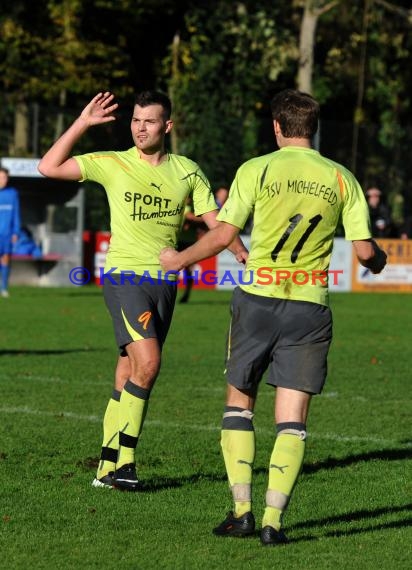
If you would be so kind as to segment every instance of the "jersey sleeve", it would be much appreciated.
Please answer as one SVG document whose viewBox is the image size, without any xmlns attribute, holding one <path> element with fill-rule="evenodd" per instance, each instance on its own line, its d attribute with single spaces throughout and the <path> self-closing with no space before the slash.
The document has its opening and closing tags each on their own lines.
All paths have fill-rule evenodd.
<svg viewBox="0 0 412 570">
<path fill-rule="evenodd" d="M 200 168 L 197 166 L 192 182 L 193 187 L 191 192 L 193 199 L 193 208 L 196 216 L 200 216 L 208 212 L 218 209 L 212 192 L 210 184 L 207 178 Z"/>
<path fill-rule="evenodd" d="M 368 205 L 361 187 L 357 180 L 350 172 L 345 169 L 340 171 L 343 183 L 344 199 L 344 203 L 342 211 L 342 222 L 345 232 L 345 239 L 350 241 L 368 239 L 372 237 Z"/>
<path fill-rule="evenodd" d="M 247 162 L 238 169 L 234 180 L 231 186 L 228 198 L 217 216 L 218 221 L 229 223 L 241 229 L 243 228 L 251 213 L 253 211 L 258 183 L 258 177 L 257 170 L 253 167 L 251 162 Z"/>
<path fill-rule="evenodd" d="M 103 161 L 96 160 L 97 156 L 95 153 L 90 153 L 86 154 L 73 156 L 79 166 L 81 173 L 82 178 L 78 181 L 82 182 L 86 180 L 92 180 L 101 184 L 104 185 L 106 179 L 105 174 L 105 170 L 101 166 Z M 109 156 L 109 153 L 99 153 L 99 158 L 103 155 Z"/>
</svg>

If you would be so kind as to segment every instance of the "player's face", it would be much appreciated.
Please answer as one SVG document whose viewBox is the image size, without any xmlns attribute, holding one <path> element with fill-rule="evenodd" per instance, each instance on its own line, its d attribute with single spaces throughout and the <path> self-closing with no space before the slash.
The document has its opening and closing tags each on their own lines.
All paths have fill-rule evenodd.
<svg viewBox="0 0 412 570">
<path fill-rule="evenodd" d="M 172 129 L 172 121 L 165 120 L 162 106 L 158 104 L 154 104 L 143 107 L 135 105 L 131 123 L 131 131 L 134 142 L 137 148 L 147 153 L 154 153 L 163 149 L 165 135 Z"/>
<path fill-rule="evenodd" d="M 8 176 L 6 172 L 2 171 L 0 171 L 0 189 L 2 189 L 6 187 L 8 182 Z"/>
</svg>

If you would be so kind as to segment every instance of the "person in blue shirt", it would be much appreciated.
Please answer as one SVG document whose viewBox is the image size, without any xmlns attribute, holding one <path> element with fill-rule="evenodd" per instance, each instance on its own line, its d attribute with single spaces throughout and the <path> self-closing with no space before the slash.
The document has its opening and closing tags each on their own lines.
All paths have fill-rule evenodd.
<svg viewBox="0 0 412 570">
<path fill-rule="evenodd" d="M 9 172 L 6 168 L 0 167 L 0 263 L 1 297 L 9 297 L 8 286 L 10 271 L 10 256 L 12 249 L 12 244 L 17 241 L 20 231 L 20 209 L 18 191 L 14 188 L 9 186 Z"/>
</svg>

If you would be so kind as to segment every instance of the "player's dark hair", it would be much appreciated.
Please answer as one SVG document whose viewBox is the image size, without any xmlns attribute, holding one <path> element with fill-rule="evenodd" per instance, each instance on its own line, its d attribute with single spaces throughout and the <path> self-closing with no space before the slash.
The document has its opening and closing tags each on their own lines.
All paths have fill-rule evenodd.
<svg viewBox="0 0 412 570">
<path fill-rule="evenodd" d="M 8 177 L 9 175 L 9 170 L 7 168 L 0 166 L 0 171 L 3 171 Z"/>
<path fill-rule="evenodd" d="M 164 111 L 164 116 L 165 120 L 169 120 L 171 116 L 172 108 L 171 100 L 167 95 L 159 91 L 149 90 L 148 90 L 137 93 L 135 96 L 135 105 L 139 105 L 141 107 L 145 107 L 150 105 L 157 104 L 161 105 Z"/>
<path fill-rule="evenodd" d="M 312 138 L 317 131 L 318 127 L 320 109 L 317 101 L 309 94 L 296 90 L 290 89 L 286 89 L 274 96 L 271 102 L 271 106 L 272 118 L 278 122 L 284 137 L 291 138 L 295 137 L 304 138 Z"/>
</svg>

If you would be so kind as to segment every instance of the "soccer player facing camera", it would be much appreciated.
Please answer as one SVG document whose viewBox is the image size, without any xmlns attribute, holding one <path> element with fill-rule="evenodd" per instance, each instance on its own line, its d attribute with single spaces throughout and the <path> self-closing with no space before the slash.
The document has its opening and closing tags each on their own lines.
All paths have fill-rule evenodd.
<svg viewBox="0 0 412 570">
<path fill-rule="evenodd" d="M 13 244 L 17 242 L 20 232 L 20 203 L 18 193 L 16 189 L 9 186 L 9 170 L 0 166 L 0 277 L 1 281 L 0 286 L 0 296 L 8 299 L 9 295 L 8 287 L 10 275 L 10 260 L 13 247 Z"/>
<path fill-rule="evenodd" d="M 169 249 L 160 254 L 164 270 L 178 270 L 222 251 L 235 237 L 253 212 L 253 227 L 245 281 L 233 293 L 226 365 L 227 393 L 221 432 L 221 446 L 235 508 L 213 532 L 220 536 L 246 536 L 254 533 L 255 521 L 252 509 L 252 471 L 255 454 L 253 414 L 259 384 L 264 373 L 268 370 L 268 383 L 276 388 L 274 416 L 276 435 L 270 458 L 266 503 L 260 536 L 261 544 L 269 546 L 288 542 L 282 527 L 282 517 L 303 464 L 307 432 L 306 425 L 311 397 L 322 392 L 327 372 L 327 356 L 332 338 L 332 320 L 328 302 L 328 279 L 293 279 L 297 272 L 310 275 L 320 271 L 327 275 L 337 224 L 342 220 L 346 239 L 351 240 L 360 263 L 375 273 L 381 272 L 386 263 L 386 255 L 371 238 L 368 208 L 361 188 L 354 175 L 341 165 L 324 157 L 310 146 L 318 127 L 319 105 L 310 95 L 289 89 L 276 94 L 271 103 L 274 133 L 279 150 L 247 161 L 238 170 L 227 200 L 217 218 L 220 224 L 188 249 L 178 253 Z M 284 279 L 268 279 L 266 284 L 258 281 L 261 268 L 283 275 Z"/>
<path fill-rule="evenodd" d="M 117 344 L 120 352 L 116 365 L 114 389 L 106 410 L 103 423 L 103 441 L 99 466 L 93 484 L 97 487 L 115 487 L 131 491 L 138 490 L 135 456 L 135 449 L 142 430 L 151 391 L 159 373 L 162 348 L 171 322 L 176 296 L 176 284 L 170 284 L 171 277 L 164 276 L 159 261 L 159 253 L 166 246 L 175 246 L 182 223 L 187 199 L 192 194 L 195 214 L 201 216 L 210 229 L 216 226 L 217 207 L 207 179 L 197 164 L 186 157 L 168 153 L 165 148 L 165 137 L 172 130 L 171 103 L 167 95 L 154 91 L 146 91 L 136 95 L 130 128 L 134 144 L 129 150 L 98 152 L 71 157 L 72 148 L 90 127 L 116 120 L 114 113 L 118 106 L 110 92 L 100 93 L 93 98 L 70 127 L 54 144 L 40 161 L 39 170 L 44 176 L 66 180 L 93 180 L 104 186 L 110 207 L 111 225 L 111 241 L 106 261 L 103 287 L 105 301 L 111 315 Z M 247 251 L 239 238 L 229 247 L 241 263 L 247 256 Z M 143 275 L 150 275 L 153 279 L 141 280 Z"/>
</svg>

